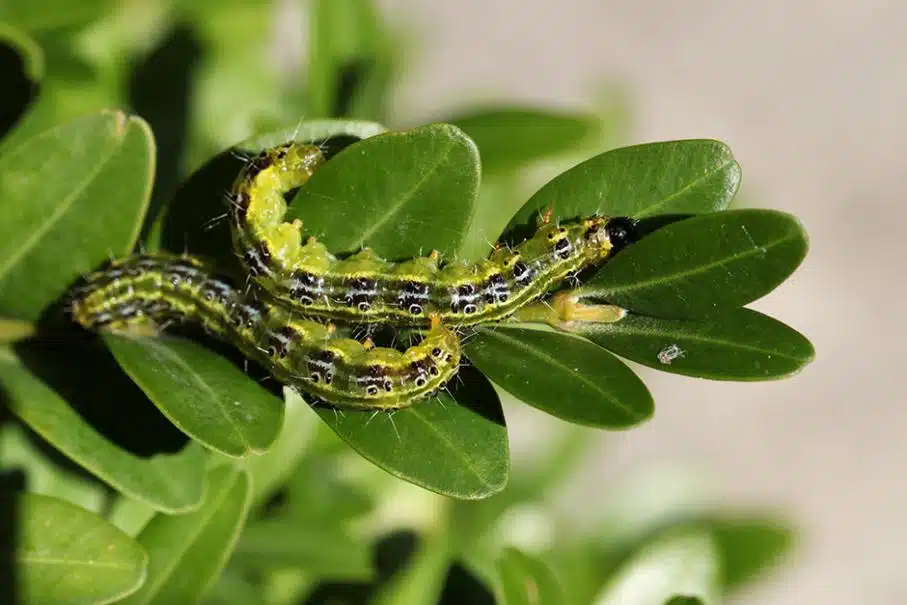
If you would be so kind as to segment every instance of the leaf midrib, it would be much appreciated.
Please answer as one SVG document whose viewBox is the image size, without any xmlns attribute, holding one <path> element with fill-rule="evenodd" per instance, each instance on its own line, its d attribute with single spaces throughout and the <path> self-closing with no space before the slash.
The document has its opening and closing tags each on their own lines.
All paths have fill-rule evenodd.
<svg viewBox="0 0 907 605">
<path fill-rule="evenodd" d="M 641 218 L 650 216 L 654 214 L 653 210 L 660 210 L 674 199 L 715 175 L 725 170 L 736 163 L 733 159 L 729 159 L 724 163 L 711 169 L 692 180 L 682 187 L 674 191 L 651 205 L 644 208 L 634 216 L 637 218 Z"/>
<path fill-rule="evenodd" d="M 555 357 L 549 355 L 525 343 L 514 337 L 501 334 L 502 330 L 517 330 L 510 328 L 501 328 L 497 330 L 487 330 L 483 331 L 486 335 L 491 334 L 492 336 L 509 343 L 532 354 L 541 361 L 546 362 L 578 377 L 580 381 L 602 395 L 606 399 L 617 407 L 624 411 L 630 417 L 635 420 L 645 419 L 646 415 L 640 415 L 634 408 L 630 407 L 625 404 L 611 392 L 605 390 L 598 385 L 587 378 L 584 373 L 575 371 L 564 364 Z"/>
<path fill-rule="evenodd" d="M 151 347 L 164 352 L 164 356 L 168 357 L 183 369 L 201 389 L 207 393 L 213 403 L 215 408 L 219 411 L 238 439 L 247 453 L 251 453 L 257 451 L 246 438 L 236 421 L 229 414 L 226 407 L 216 393 L 204 379 L 174 350 L 150 339 L 148 343 Z M 176 419 L 170 418 L 176 423 Z M 170 417 L 169 413 L 165 414 Z"/>
<path fill-rule="evenodd" d="M 8 274 L 20 259 L 36 247 L 45 234 L 57 224 L 64 214 L 68 213 L 71 207 L 84 191 L 94 180 L 97 175 L 104 169 L 124 143 L 126 136 L 117 134 L 114 139 L 114 143 L 101 161 L 97 162 L 95 166 L 78 185 L 68 194 L 57 208 L 22 244 L 15 253 L 11 254 L 0 268 L 0 281 L 4 280 Z M 28 145 L 27 141 L 23 146 Z"/>
<path fill-rule="evenodd" d="M 766 349 L 752 345 L 743 344 L 733 341 L 707 337 L 699 334 L 668 331 L 653 332 L 643 328 L 615 325 L 604 326 L 598 330 L 591 330 L 590 334 L 606 335 L 612 333 L 633 336 L 657 337 L 661 336 L 678 340 L 684 340 L 708 344 L 723 345 L 742 350 L 771 355 L 776 355 L 792 361 L 802 361 L 803 358 L 790 355 L 778 350 Z"/>
<path fill-rule="evenodd" d="M 768 251 L 781 245 L 795 240 L 794 233 L 787 233 L 777 239 L 726 257 L 687 269 L 661 275 L 647 279 L 613 287 L 593 288 L 584 287 L 579 289 L 580 293 L 588 295 L 593 294 L 597 296 L 613 296 L 668 283 L 691 277 L 754 255 L 765 255 Z"/>
<path fill-rule="evenodd" d="M 456 447 L 447 434 L 441 431 L 425 417 L 416 406 L 412 410 L 412 415 L 419 420 L 442 440 L 442 441 L 464 464 L 481 483 L 484 487 L 488 488 L 497 487 L 492 483 L 480 474 L 476 466 L 471 458 L 465 455 L 461 448 Z"/>
<path fill-rule="evenodd" d="M 19 563 L 28 564 L 72 566 L 95 568 L 104 568 L 122 570 L 135 570 L 141 566 L 114 562 L 106 562 L 86 560 L 64 559 L 52 557 L 44 557 L 25 554 L 14 557 Z"/>
<path fill-rule="evenodd" d="M 359 235 L 359 244 L 367 241 L 394 216 L 399 213 L 400 209 L 410 201 L 423 186 L 427 182 L 437 173 L 440 167 L 451 155 L 455 145 L 452 140 L 445 147 L 442 152 L 437 155 L 436 160 L 408 190 L 401 194 L 397 202 L 388 208 L 384 216 L 377 220 L 367 229 Z M 349 242 L 340 247 L 349 246 L 357 242 Z"/>
</svg>

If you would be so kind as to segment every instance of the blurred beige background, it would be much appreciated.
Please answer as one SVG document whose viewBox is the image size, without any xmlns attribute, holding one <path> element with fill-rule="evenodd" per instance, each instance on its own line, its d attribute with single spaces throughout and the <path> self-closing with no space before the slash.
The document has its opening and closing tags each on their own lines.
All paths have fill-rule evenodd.
<svg viewBox="0 0 907 605">
<path fill-rule="evenodd" d="M 627 143 L 694 137 L 715 137 L 728 143 L 744 168 L 744 194 L 749 204 L 786 210 L 799 216 L 811 235 L 811 252 L 793 279 L 754 306 L 805 332 L 817 347 L 817 360 L 797 377 L 781 382 L 757 384 L 712 383 L 645 371 L 656 399 L 656 417 L 642 429 L 604 436 L 576 493 L 585 507 L 606 498 L 614 478 L 650 464 L 679 463 L 700 471 L 722 502 L 778 505 L 801 523 L 805 532 L 792 563 L 736 601 L 741 604 L 867 603 L 900 604 L 907 602 L 907 479 L 907 415 L 904 387 L 906 333 L 902 317 L 907 205 L 901 180 L 907 165 L 907 5 L 901 0 L 723 2 L 716 0 L 653 1 L 569 0 L 546 2 L 538 0 L 382 0 L 390 19 L 416 28 L 421 41 L 399 93 L 397 112 L 412 121 L 435 118 L 467 98 L 589 104 L 602 77 L 624 83 L 633 99 L 633 125 Z M 516 425 L 526 430 L 552 422 L 530 413 Z"/>
</svg>

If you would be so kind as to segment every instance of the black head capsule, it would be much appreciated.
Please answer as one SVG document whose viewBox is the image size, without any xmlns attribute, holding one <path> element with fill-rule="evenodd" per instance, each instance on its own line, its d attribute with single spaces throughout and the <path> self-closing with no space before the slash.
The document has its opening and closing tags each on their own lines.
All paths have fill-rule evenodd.
<svg viewBox="0 0 907 605">
<path fill-rule="evenodd" d="M 605 230 L 612 248 L 615 252 L 636 241 L 639 235 L 636 226 L 636 221 L 627 217 L 617 217 L 609 220 L 605 227 Z"/>
</svg>

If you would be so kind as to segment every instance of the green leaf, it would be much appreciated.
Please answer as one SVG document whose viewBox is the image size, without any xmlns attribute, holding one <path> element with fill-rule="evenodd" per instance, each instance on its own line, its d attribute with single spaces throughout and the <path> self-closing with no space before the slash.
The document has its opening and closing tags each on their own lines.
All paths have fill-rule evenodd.
<svg viewBox="0 0 907 605">
<path fill-rule="evenodd" d="M 203 497 L 205 453 L 197 445 L 191 444 L 175 455 L 158 454 L 150 458 L 140 457 L 118 447 L 85 421 L 69 404 L 25 367 L 9 349 L 0 349 L 0 384 L 11 411 L 35 432 L 66 456 L 116 489 L 159 510 L 171 513 L 184 512 L 198 507 Z"/>
<path fill-rule="evenodd" d="M 623 566 L 595 602 L 601 605 L 648 605 L 665 603 L 676 596 L 681 595 L 687 598 L 696 597 L 704 604 L 719 603 L 717 587 L 719 568 L 715 546 L 709 534 L 702 529 L 681 528 L 664 532 L 642 548 L 630 561 Z"/>
<path fill-rule="evenodd" d="M 59 498 L 92 512 L 100 512 L 106 496 L 100 485 L 68 471 L 54 463 L 29 440 L 21 425 L 14 423 L 9 423 L 0 428 L 0 469 L 20 468 L 26 472 L 27 481 L 26 485 L 29 492 Z"/>
<path fill-rule="evenodd" d="M 312 414 L 307 403 L 294 390 L 284 387 L 285 408 L 283 425 L 277 438 L 269 450 L 260 456 L 250 457 L 245 460 L 245 467 L 251 476 L 253 491 L 253 507 L 265 502 L 282 484 L 295 475 L 301 459 L 311 446 L 319 422 L 316 416 Z"/>
<path fill-rule="evenodd" d="M 748 304 L 768 294 L 791 275 L 805 257 L 808 247 L 807 235 L 799 221 L 792 215 L 778 211 L 758 209 L 738 209 L 698 216 L 667 225 L 623 250 L 601 268 L 590 281 L 578 290 L 579 295 L 604 300 L 641 314 L 670 318 L 697 317 Z"/>
<path fill-rule="evenodd" d="M 622 362 L 596 345 L 570 335 L 532 329 L 499 326 L 492 329 L 482 327 L 478 329 L 478 335 L 467 344 L 466 353 L 471 362 L 490 379 L 521 401 L 567 421 L 601 428 L 620 429 L 631 427 L 650 418 L 654 410 L 654 402 L 644 383 Z"/>
<path fill-rule="evenodd" d="M 15 48 L 22 59 L 24 75 L 33 82 L 38 82 L 43 76 L 45 72 L 45 61 L 44 54 L 39 44 L 24 33 L 8 24 L 0 21 L 0 41 Z M 4 9 L 0 9 L 1 16 Z"/>
<path fill-rule="evenodd" d="M 500 403 L 490 386 L 480 377 L 461 370 L 468 387 L 457 393 L 457 400 L 445 393 L 430 401 L 421 402 L 395 412 L 341 411 L 318 405 L 315 410 L 327 424 L 354 449 L 366 458 L 393 475 L 434 492 L 460 499 L 475 500 L 488 497 L 503 489 L 509 477 L 509 455 L 508 438 Z"/>
<path fill-rule="evenodd" d="M 511 222 L 511 227 L 527 223 L 551 207 L 554 216 L 564 218 L 601 214 L 639 218 L 669 214 L 695 214 L 725 209 L 737 192 L 741 176 L 740 168 L 725 144 L 713 140 L 681 140 L 629 146 L 606 152 L 583 162 L 558 176 L 544 186 L 528 201 Z"/>
<path fill-rule="evenodd" d="M 277 438 L 283 421 L 283 403 L 224 358 L 192 341 L 173 337 L 139 337 L 105 334 L 104 340 L 124 370 L 176 427 L 206 447 L 230 457 L 243 457 L 264 453 Z"/>
<path fill-rule="evenodd" d="M 507 548 L 497 562 L 503 596 L 503 604 L 508 605 L 560 605 L 565 602 L 563 591 L 560 586 L 557 579 L 549 568 L 539 560 L 513 548 Z"/>
<path fill-rule="evenodd" d="M 250 484 L 246 472 L 229 465 L 219 465 L 208 472 L 209 487 L 205 501 L 199 510 L 185 515 L 173 516 L 157 514 L 139 534 L 138 541 L 150 555 L 147 579 L 139 591 L 123 601 L 123 605 L 165 605 L 197 602 L 216 579 L 233 550 L 246 516 L 250 501 Z"/>
<path fill-rule="evenodd" d="M 118 112 L 106 111 L 69 122 L 38 135 L 3 153 L 0 157 L 0 267 L 0 312 L 19 319 L 36 320 L 45 306 L 61 296 L 74 279 L 95 267 L 112 255 L 120 255 L 132 250 L 149 198 L 154 167 L 154 146 L 151 132 L 141 119 Z"/>
<path fill-rule="evenodd" d="M 331 117 L 337 114 L 338 106 L 342 100 L 341 78 L 363 74 L 349 74 L 351 70 L 360 69 L 377 60 L 383 42 L 380 22 L 376 8 L 370 0 L 316 0 L 311 3 L 307 76 L 307 112 L 314 117 Z"/>
<path fill-rule="evenodd" d="M 65 28 L 71 28 L 89 23 L 109 10 L 114 0 L 87 0 L 83 2 L 71 2 L 67 0 L 43 0 L 39 2 L 21 2 L 13 1 L 0 4 L 0 20 L 10 23 L 30 32 L 45 32 L 51 30 Z"/>
<path fill-rule="evenodd" d="M 39 603 L 49 605 L 96 605 L 113 602 L 136 591 L 145 579 L 148 558 L 143 549 L 128 536 L 101 518 L 70 503 L 47 496 L 35 494 L 23 494 L 19 499 L 21 525 L 19 531 L 21 536 L 13 556 L 22 591 L 23 603 Z"/>
<path fill-rule="evenodd" d="M 570 152 L 601 133 L 601 120 L 594 115 L 543 108 L 502 107 L 479 107 L 443 121 L 456 125 L 475 141 L 480 151 L 483 172 L 489 174 L 513 171 L 532 163 Z"/>
<path fill-rule="evenodd" d="M 569 329 L 629 360 L 667 372 L 716 380 L 753 381 L 785 378 L 798 372 L 813 360 L 815 354 L 812 344 L 803 335 L 777 320 L 750 309 L 741 308 L 698 319 L 679 320 L 655 318 L 630 314 L 616 323 L 595 323 L 575 322 Z"/>
<path fill-rule="evenodd" d="M 795 540 L 794 529 L 780 520 L 761 517 L 724 516 L 710 519 L 708 524 L 722 561 L 722 587 L 727 592 L 732 592 L 762 577 L 771 568 L 777 566 L 780 562 L 791 550 Z"/>
<path fill-rule="evenodd" d="M 110 505 L 106 518 L 111 523 L 129 535 L 135 537 L 154 516 L 156 511 L 144 503 L 120 494 Z"/>
<path fill-rule="evenodd" d="M 10 343 L 28 338 L 34 334 L 36 330 L 36 326 L 34 324 L 17 320 L 0 318 L 0 343 Z"/>
<path fill-rule="evenodd" d="M 387 128 L 376 122 L 364 120 L 340 119 L 319 119 L 304 121 L 292 127 L 263 133 L 250 138 L 236 145 L 237 150 L 249 153 L 256 153 L 292 141 L 303 143 L 318 143 L 336 137 L 351 137 L 359 139 L 366 139 L 387 132 Z"/>
<path fill-rule="evenodd" d="M 369 245 L 386 258 L 397 259 L 428 253 L 433 249 L 447 255 L 459 250 L 465 239 L 475 205 L 479 182 L 479 158 L 475 145 L 462 131 L 450 125 L 434 124 L 406 131 L 381 134 L 350 145 L 321 167 L 300 190 L 290 208 L 287 220 L 302 219 L 305 231 L 318 236 L 335 253 L 350 252 Z"/>
<path fill-rule="evenodd" d="M 235 561 L 251 569 L 265 570 L 274 569 L 298 569 L 321 579 L 340 581 L 370 580 L 373 575 L 371 545 L 366 541 L 355 537 L 338 527 L 322 522 L 308 522 L 290 517 L 279 517 L 258 521 L 249 525 L 243 532 L 235 552 Z"/>
</svg>

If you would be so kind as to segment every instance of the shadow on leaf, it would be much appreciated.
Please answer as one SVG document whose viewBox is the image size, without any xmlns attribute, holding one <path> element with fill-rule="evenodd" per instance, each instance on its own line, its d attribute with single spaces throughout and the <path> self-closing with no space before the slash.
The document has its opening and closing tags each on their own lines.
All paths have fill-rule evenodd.
<svg viewBox="0 0 907 605">
<path fill-rule="evenodd" d="M 25 71 L 25 63 L 24 59 L 13 46 L 0 41 L 0 91 L 4 91 L 0 95 L 0 140 L 7 135 L 14 127 L 25 113 L 29 105 L 37 95 L 39 86 L 28 77 Z"/>
<path fill-rule="evenodd" d="M 154 133 L 157 147 L 156 178 L 152 197 L 141 237 L 145 238 L 147 231 L 158 217 L 166 201 L 172 194 L 183 176 L 180 169 L 187 138 L 189 118 L 189 109 L 195 72 L 202 56 L 202 45 L 195 37 L 191 28 L 185 25 L 178 25 L 145 60 L 134 68 L 129 84 L 129 100 L 135 112 L 149 123 Z"/>
</svg>

